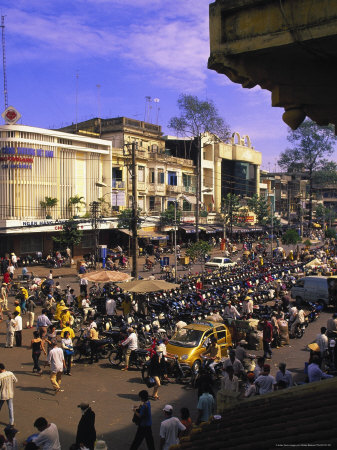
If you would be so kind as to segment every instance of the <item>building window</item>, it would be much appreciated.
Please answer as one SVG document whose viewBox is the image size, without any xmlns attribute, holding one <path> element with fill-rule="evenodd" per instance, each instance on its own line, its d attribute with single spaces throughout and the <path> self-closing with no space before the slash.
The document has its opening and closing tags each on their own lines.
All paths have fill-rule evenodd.
<svg viewBox="0 0 337 450">
<path fill-rule="evenodd" d="M 95 244 L 95 239 L 93 235 L 88 233 L 84 233 L 81 240 L 82 248 L 94 248 Z"/>
<path fill-rule="evenodd" d="M 7 137 L 10 138 L 14 138 L 15 136 L 15 132 L 13 131 L 8 131 L 7 133 Z"/>
<path fill-rule="evenodd" d="M 177 176 L 176 172 L 173 172 L 169 171 L 168 174 L 168 185 L 173 186 L 177 186 Z"/>
<path fill-rule="evenodd" d="M 164 179 L 164 171 L 161 169 L 159 169 L 158 172 L 158 184 L 164 184 L 165 180 Z"/>
<path fill-rule="evenodd" d="M 138 181 L 141 182 L 145 182 L 145 166 L 138 166 Z"/>
<path fill-rule="evenodd" d="M 20 253 L 22 254 L 29 253 L 33 253 L 37 251 L 43 251 L 43 239 L 42 235 L 27 234 L 20 242 Z"/>
<path fill-rule="evenodd" d="M 155 198 L 154 196 L 150 196 L 149 199 L 149 208 L 152 212 L 155 208 Z"/>
<path fill-rule="evenodd" d="M 184 200 L 183 203 L 183 211 L 191 211 L 192 209 L 191 203 L 187 202 L 189 201 Z"/>
<path fill-rule="evenodd" d="M 112 168 L 112 179 L 116 181 L 122 181 L 122 170 L 119 168 Z"/>
<path fill-rule="evenodd" d="M 154 182 L 155 184 L 155 171 L 154 169 L 150 169 L 150 171 L 149 182 L 153 184 Z"/>
</svg>

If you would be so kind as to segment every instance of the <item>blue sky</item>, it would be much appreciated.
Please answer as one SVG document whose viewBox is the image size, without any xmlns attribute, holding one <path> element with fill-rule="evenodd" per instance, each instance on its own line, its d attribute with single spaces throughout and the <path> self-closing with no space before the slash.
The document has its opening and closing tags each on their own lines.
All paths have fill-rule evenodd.
<svg viewBox="0 0 337 450">
<path fill-rule="evenodd" d="M 249 90 L 231 82 L 225 77 L 207 69 L 207 60 L 209 56 L 208 7 L 210 2 L 203 0 L 172 0 L 168 3 L 161 0 L 38 0 L 18 0 L 14 2 L 3 0 L 1 4 L 1 14 L 5 15 L 7 60 L 8 95 L 9 103 L 21 112 L 23 124 L 42 127 L 60 127 L 75 121 L 76 113 L 76 72 L 78 76 L 78 121 L 98 116 L 99 109 L 103 118 L 123 116 L 144 120 L 145 108 L 145 96 L 161 99 L 152 109 L 152 122 L 156 123 L 157 113 L 165 134 L 173 134 L 167 127 L 170 118 L 178 114 L 177 99 L 181 92 L 196 95 L 201 99 L 212 99 L 232 130 L 250 136 L 253 146 L 263 154 L 263 168 L 274 170 L 279 153 L 287 147 L 287 127 L 282 120 L 283 109 L 271 107 L 270 93 L 257 88 Z M 1 96 L 1 111 L 4 104 Z"/>
</svg>

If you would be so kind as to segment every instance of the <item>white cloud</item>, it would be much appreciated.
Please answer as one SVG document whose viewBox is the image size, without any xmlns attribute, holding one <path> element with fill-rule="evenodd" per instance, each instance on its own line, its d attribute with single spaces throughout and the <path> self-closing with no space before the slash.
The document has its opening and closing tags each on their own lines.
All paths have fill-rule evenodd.
<svg viewBox="0 0 337 450">
<path fill-rule="evenodd" d="M 55 7 L 47 13 L 45 9 L 41 14 L 37 8 L 32 13 L 25 10 L 11 9 L 6 11 L 8 32 L 13 35 L 16 48 L 12 49 L 13 55 L 25 60 L 40 58 L 49 61 L 99 57 L 110 61 L 118 59 L 132 62 L 131 70 L 139 71 L 143 69 L 149 71 L 153 83 L 182 90 L 193 91 L 203 89 L 207 75 L 207 60 L 209 55 L 208 18 L 208 5 L 202 0 L 193 1 L 189 0 L 182 2 L 178 0 L 164 4 L 158 0 L 115 0 L 111 1 L 99 0 L 99 4 L 103 6 L 91 21 L 90 9 L 80 8 L 81 14 L 72 14 L 67 10 L 59 14 Z M 144 13 L 141 19 L 136 17 L 130 23 L 130 14 L 126 18 L 114 16 L 113 5 L 123 5 L 124 8 L 117 8 L 117 12 L 122 14 L 123 9 L 129 6 L 136 8 L 144 8 Z M 81 3 L 96 4 L 96 0 Z M 100 26 L 95 25 L 100 16 Z M 73 2 L 78 6 L 81 0 Z"/>
</svg>

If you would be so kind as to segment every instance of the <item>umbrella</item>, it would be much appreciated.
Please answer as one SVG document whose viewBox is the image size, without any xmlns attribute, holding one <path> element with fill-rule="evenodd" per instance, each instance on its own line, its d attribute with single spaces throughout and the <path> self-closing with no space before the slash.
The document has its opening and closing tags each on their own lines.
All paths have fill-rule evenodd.
<svg viewBox="0 0 337 450">
<path fill-rule="evenodd" d="M 81 277 L 93 282 L 116 282 L 125 281 L 131 278 L 132 277 L 128 274 L 123 272 L 113 271 L 100 270 L 96 270 L 88 273 L 82 274 L 79 276 Z"/>
<path fill-rule="evenodd" d="M 306 264 L 305 267 L 311 267 L 318 266 L 322 264 L 322 261 L 316 258 L 315 259 Z"/>
<path fill-rule="evenodd" d="M 180 288 L 180 284 L 169 283 L 163 280 L 135 280 L 133 281 L 119 284 L 120 288 L 128 292 L 140 293 L 144 293 L 162 291 L 166 291 L 178 288 Z"/>
</svg>

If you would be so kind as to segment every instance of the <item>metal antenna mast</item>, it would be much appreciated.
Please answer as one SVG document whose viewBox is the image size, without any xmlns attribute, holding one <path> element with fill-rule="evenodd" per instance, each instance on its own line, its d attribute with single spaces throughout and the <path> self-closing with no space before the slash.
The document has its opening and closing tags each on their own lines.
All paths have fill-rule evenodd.
<svg viewBox="0 0 337 450">
<path fill-rule="evenodd" d="M 1 16 L 2 39 L 2 46 L 3 66 L 3 73 L 4 91 L 4 95 L 5 109 L 7 109 L 8 105 L 8 101 L 7 80 L 7 76 L 6 61 L 5 40 L 5 16 Z"/>
</svg>

